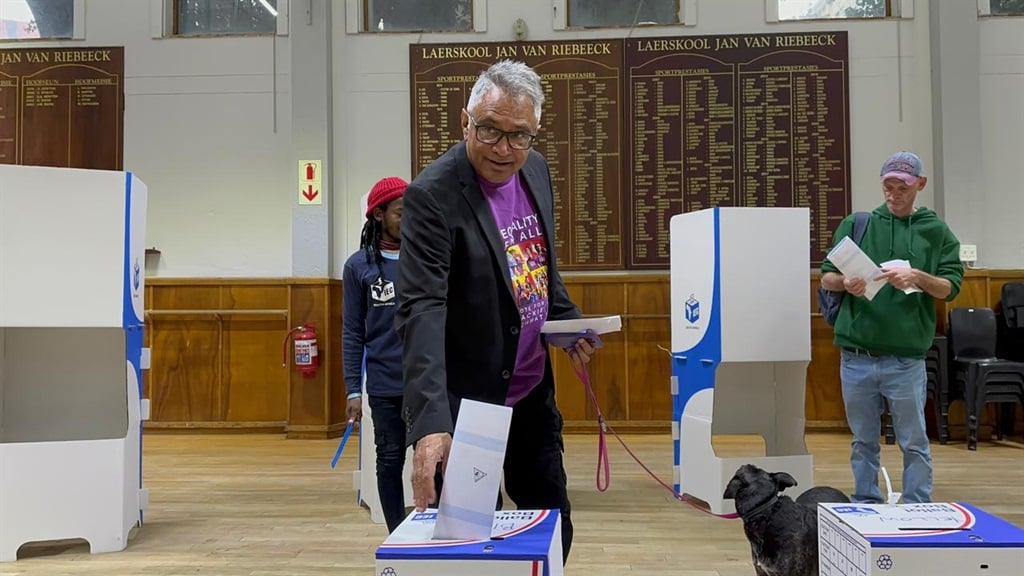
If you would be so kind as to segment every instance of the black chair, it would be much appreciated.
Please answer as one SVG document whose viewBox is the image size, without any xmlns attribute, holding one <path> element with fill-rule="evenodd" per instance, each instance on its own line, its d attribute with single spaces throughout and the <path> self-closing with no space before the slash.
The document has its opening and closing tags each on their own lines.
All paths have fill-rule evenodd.
<svg viewBox="0 0 1024 576">
<path fill-rule="evenodd" d="M 933 340 L 933 344 L 926 354 L 927 397 L 931 399 L 938 436 L 941 444 L 946 444 L 949 438 L 948 417 L 949 406 L 952 400 L 949 383 L 949 349 L 948 338 L 944 335 L 936 335 Z"/>
<path fill-rule="evenodd" d="M 1024 363 L 997 358 L 997 325 L 994 311 L 989 308 L 952 308 L 949 317 L 949 346 L 953 362 L 954 380 L 962 390 L 968 419 L 968 450 L 977 450 L 977 428 L 984 405 L 989 402 L 1003 403 L 1008 402 L 1019 403 L 1024 407 Z"/>
</svg>

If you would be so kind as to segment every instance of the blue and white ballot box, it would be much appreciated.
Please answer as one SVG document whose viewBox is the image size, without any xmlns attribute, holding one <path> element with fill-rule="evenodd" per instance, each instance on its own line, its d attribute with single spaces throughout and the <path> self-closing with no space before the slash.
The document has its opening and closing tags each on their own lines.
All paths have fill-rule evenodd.
<svg viewBox="0 0 1024 576">
<path fill-rule="evenodd" d="M 807 285 L 810 266 L 810 216 L 807 208 L 713 208 L 674 216 L 671 220 L 671 320 L 674 471 L 676 490 L 704 501 L 714 514 L 734 512 L 734 501 L 722 499 L 726 485 L 741 464 L 754 464 L 772 472 L 786 471 L 798 481 L 800 491 L 813 485 L 813 461 L 804 441 L 806 374 L 811 355 L 810 332 L 810 292 Z M 712 445 L 713 435 L 760 435 L 764 440 L 764 453 L 718 457 Z"/>
<path fill-rule="evenodd" d="M 491 539 L 432 540 L 437 515 L 436 510 L 429 509 L 421 513 L 413 512 L 385 541 L 376 551 L 376 575 L 381 576 L 434 576 L 441 574 L 450 576 L 562 576 L 561 520 L 559 510 L 504 510 L 495 512 Z"/>
<path fill-rule="evenodd" d="M 941 575 L 1018 576 L 1024 573 L 1024 530 L 984 511 L 965 503 L 929 503 L 896 505 L 870 504 L 820 504 L 818 509 L 819 529 L 819 576 Z"/>
<path fill-rule="evenodd" d="M 148 368 L 148 350 L 144 349 L 145 247 L 147 186 L 131 172 L 6 165 L 0 167 L 0 562 L 15 561 L 18 548 L 29 542 L 78 538 L 88 541 L 91 553 L 119 551 L 126 547 L 130 531 L 140 523 L 149 495 L 142 485 L 141 422 L 148 418 L 148 402 L 141 398 L 142 371 Z"/>
</svg>

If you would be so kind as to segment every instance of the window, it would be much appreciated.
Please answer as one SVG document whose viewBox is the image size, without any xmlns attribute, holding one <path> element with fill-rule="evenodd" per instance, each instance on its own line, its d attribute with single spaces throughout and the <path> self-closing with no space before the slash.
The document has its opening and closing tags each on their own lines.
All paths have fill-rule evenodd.
<svg viewBox="0 0 1024 576">
<path fill-rule="evenodd" d="M 179 36 L 210 35 L 274 34 L 277 29 L 278 0 L 173 0 L 173 34 Z"/>
<path fill-rule="evenodd" d="M 567 22 L 569 27 L 610 27 L 659 24 L 663 25 L 680 23 L 679 15 L 680 11 L 679 0 L 567 0 Z"/>
<path fill-rule="evenodd" d="M 996 15 L 1005 16 L 1010 15 L 1024 15 L 1024 0 L 989 0 L 989 15 Z"/>
<path fill-rule="evenodd" d="M 70 39 L 75 37 L 75 0 L 0 0 L 0 40 L 33 39 Z"/>
<path fill-rule="evenodd" d="M 445 31 L 454 32 L 474 31 L 473 18 L 473 0 L 363 0 L 363 31 L 372 32 Z"/>
<path fill-rule="evenodd" d="M 856 18 L 884 18 L 893 16 L 893 3 L 897 0 L 778 0 L 778 21 L 791 20 L 831 19 Z"/>
</svg>

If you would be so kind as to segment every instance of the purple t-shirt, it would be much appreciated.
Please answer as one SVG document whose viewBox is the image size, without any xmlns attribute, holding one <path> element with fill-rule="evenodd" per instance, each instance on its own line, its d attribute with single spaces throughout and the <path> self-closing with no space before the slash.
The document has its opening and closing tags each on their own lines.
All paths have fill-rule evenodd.
<svg viewBox="0 0 1024 576">
<path fill-rule="evenodd" d="M 513 406 L 539 384 L 544 374 L 546 352 L 540 337 L 540 328 L 547 319 L 548 309 L 548 260 L 547 243 L 532 197 L 522 185 L 518 172 L 505 183 L 495 184 L 480 178 L 478 181 L 485 197 L 488 201 L 499 230 L 504 241 L 506 260 L 520 314 L 521 324 L 516 364 L 510 381 L 506 405 Z"/>
</svg>

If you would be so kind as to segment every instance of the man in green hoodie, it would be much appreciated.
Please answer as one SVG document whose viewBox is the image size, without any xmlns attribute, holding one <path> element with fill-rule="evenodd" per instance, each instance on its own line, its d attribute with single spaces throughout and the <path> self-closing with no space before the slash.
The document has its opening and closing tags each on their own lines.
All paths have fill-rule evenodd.
<svg viewBox="0 0 1024 576">
<path fill-rule="evenodd" d="M 884 398 L 889 403 L 895 434 L 903 454 L 902 492 L 906 502 L 930 502 L 933 482 L 932 463 L 925 422 L 926 378 L 924 358 L 933 341 L 936 328 L 935 299 L 953 300 L 959 292 L 964 272 L 959 257 L 959 241 L 948 227 L 931 209 L 915 207 L 916 194 L 927 185 L 920 158 L 911 152 L 897 152 L 884 161 L 880 174 L 885 202 L 872 211 L 860 247 L 883 271 L 876 279 L 845 277 L 830 261 L 823 262 L 821 283 L 826 289 L 846 292 L 834 328 L 835 344 L 841 348 L 841 381 L 847 420 L 853 434 L 851 464 L 855 486 L 851 499 L 856 502 L 884 502 L 879 486 L 881 418 Z M 834 244 L 852 233 L 854 218 L 852 214 L 841 222 L 834 236 Z M 885 281 L 871 300 L 865 298 L 869 281 Z"/>
</svg>

